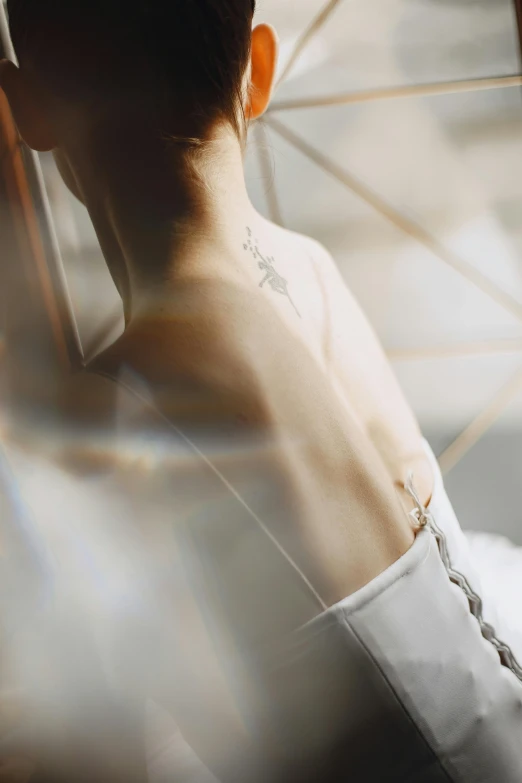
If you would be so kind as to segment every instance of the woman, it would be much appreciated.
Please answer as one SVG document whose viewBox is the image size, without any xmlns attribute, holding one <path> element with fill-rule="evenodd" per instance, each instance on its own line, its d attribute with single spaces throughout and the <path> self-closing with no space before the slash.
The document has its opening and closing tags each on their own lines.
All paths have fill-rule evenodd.
<svg viewBox="0 0 522 783">
<path fill-rule="evenodd" d="M 199 0 L 192 2 L 8 0 L 11 31 L 21 68 L 3 61 L 0 76 L 22 136 L 34 150 L 52 150 L 66 183 L 87 207 L 125 309 L 126 331 L 76 382 L 72 396 L 75 431 L 97 447 L 116 403 L 124 447 L 111 477 L 125 502 L 123 535 L 118 535 L 106 512 L 90 508 L 82 532 L 111 575 L 125 572 L 141 620 L 104 606 L 94 622 L 104 650 L 112 648 L 114 690 L 126 701 L 148 697 L 167 706 L 200 759 L 222 780 L 519 781 L 522 773 L 522 687 L 515 658 L 478 616 L 477 590 L 462 535 L 447 503 L 437 470 L 372 332 L 323 247 L 273 225 L 254 212 L 246 192 L 241 161 L 247 125 L 261 116 L 270 100 L 277 54 L 277 37 L 267 24 L 251 29 L 255 0 Z M 98 755 L 113 779 L 139 779 L 139 765 L 119 764 L 104 723 L 128 738 L 121 719 L 108 720 L 101 694 L 91 715 L 84 714 L 83 697 L 73 704 L 83 765 Z M 121 460 L 147 441 L 147 471 Z M 96 493 L 76 485 L 84 511 Z M 425 510 L 433 493 L 435 521 Z"/>
</svg>

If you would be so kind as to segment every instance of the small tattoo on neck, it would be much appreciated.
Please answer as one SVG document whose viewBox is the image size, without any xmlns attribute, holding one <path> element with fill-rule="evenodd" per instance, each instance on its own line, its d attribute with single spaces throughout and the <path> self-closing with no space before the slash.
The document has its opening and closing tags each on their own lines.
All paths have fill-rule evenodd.
<svg viewBox="0 0 522 783">
<path fill-rule="evenodd" d="M 287 280 L 278 273 L 275 267 L 275 259 L 272 257 L 263 257 L 259 250 L 259 241 L 253 237 L 251 229 L 247 227 L 248 240 L 243 244 L 244 250 L 251 253 L 259 268 L 264 272 L 264 276 L 258 287 L 263 288 L 267 282 L 273 291 L 282 295 L 288 299 L 298 316 L 302 318 L 289 292 Z"/>
</svg>

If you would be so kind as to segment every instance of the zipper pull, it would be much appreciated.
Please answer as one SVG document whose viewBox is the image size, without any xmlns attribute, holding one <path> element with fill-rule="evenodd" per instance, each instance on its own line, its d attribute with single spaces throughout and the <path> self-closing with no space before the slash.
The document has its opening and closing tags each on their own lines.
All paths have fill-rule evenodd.
<svg viewBox="0 0 522 783">
<path fill-rule="evenodd" d="M 414 522 L 414 530 L 418 531 L 428 526 L 430 522 L 430 517 L 429 513 L 422 503 L 415 488 L 413 472 L 410 472 L 403 488 L 413 501 L 416 507 L 408 514 Z"/>
</svg>

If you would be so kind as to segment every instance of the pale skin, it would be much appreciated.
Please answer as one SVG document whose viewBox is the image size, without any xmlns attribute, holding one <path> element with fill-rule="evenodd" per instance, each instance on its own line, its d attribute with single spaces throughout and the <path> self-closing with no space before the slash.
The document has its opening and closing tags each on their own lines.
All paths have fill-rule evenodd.
<svg viewBox="0 0 522 783">
<path fill-rule="evenodd" d="M 370 325 L 341 279 L 329 254 L 316 242 L 276 227 L 253 209 L 245 187 L 241 144 L 228 126 L 217 122 L 208 145 L 190 157 L 181 145 L 162 146 L 141 121 L 135 107 L 119 107 L 119 116 L 88 117 L 80 105 L 65 105 L 47 92 L 29 66 L 0 62 L 0 83 L 7 95 L 22 137 L 32 149 L 53 152 L 65 181 L 90 212 L 104 255 L 123 301 L 127 327 L 123 337 L 94 363 L 107 369 L 127 360 L 153 384 L 169 387 L 168 414 L 176 418 L 176 381 L 189 378 L 202 395 L 201 417 L 211 420 L 226 412 L 247 428 L 263 429 L 277 444 L 263 467 L 275 471 L 289 496 L 288 530 L 274 530 L 326 605 L 331 605 L 360 589 L 400 558 L 411 547 L 415 535 L 402 486 L 412 470 L 420 497 L 428 504 L 433 482 L 417 423 L 397 383 Z M 245 76 L 245 117 L 251 122 L 262 117 L 272 95 L 278 47 L 276 34 L 269 25 L 259 25 L 252 33 L 251 65 Z M 134 149 L 149 149 L 158 176 L 143 189 L 144 173 L 126 164 Z M 149 204 L 167 190 L 171 199 L 169 222 L 155 216 Z M 218 703 L 226 705 L 220 674 L 208 663 L 208 685 Z M 81 379 L 83 403 L 95 397 L 103 384 L 98 378 Z M 161 284 L 148 273 L 152 256 L 165 272 Z M 106 130 L 103 143 L 95 148 L 91 130 L 97 123 Z M 193 634 L 203 649 L 204 630 L 194 618 Z M 184 728 L 196 748 L 199 741 L 191 726 Z M 222 707 L 233 724 L 233 709 Z"/>
</svg>

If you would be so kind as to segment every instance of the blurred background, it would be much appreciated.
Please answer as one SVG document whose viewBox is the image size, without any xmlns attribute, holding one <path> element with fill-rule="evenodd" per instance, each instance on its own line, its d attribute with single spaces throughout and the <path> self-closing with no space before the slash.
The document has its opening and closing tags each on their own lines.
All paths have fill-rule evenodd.
<svg viewBox="0 0 522 783">
<path fill-rule="evenodd" d="M 258 0 L 258 19 L 274 23 L 281 37 L 280 83 L 265 121 L 253 129 L 247 151 L 247 178 L 252 199 L 258 210 L 290 229 L 312 235 L 332 252 L 347 282 L 361 302 L 389 354 L 395 370 L 446 473 L 449 493 L 464 527 L 505 533 L 522 545 L 522 91 L 519 39 L 515 0 Z M 41 160 L 70 290 L 86 357 L 98 351 L 122 329 L 121 309 L 86 212 L 65 190 L 49 155 Z"/>
</svg>

